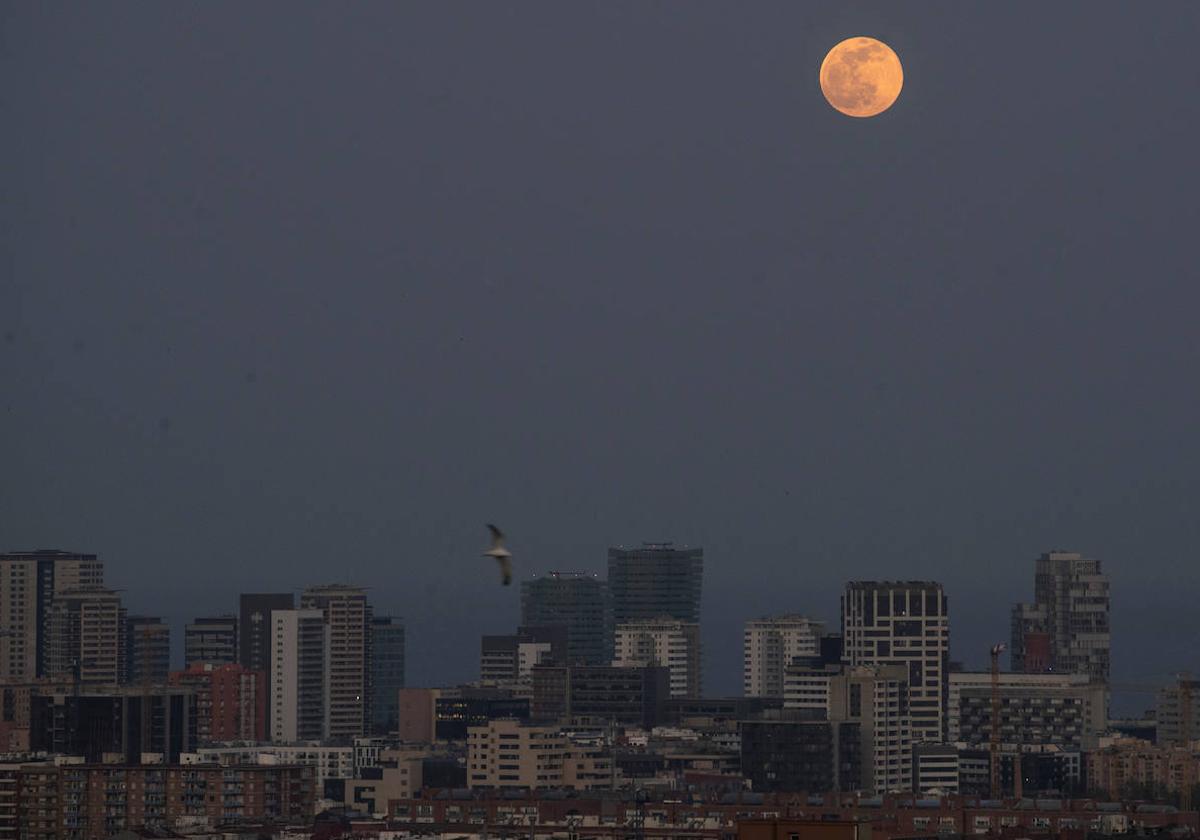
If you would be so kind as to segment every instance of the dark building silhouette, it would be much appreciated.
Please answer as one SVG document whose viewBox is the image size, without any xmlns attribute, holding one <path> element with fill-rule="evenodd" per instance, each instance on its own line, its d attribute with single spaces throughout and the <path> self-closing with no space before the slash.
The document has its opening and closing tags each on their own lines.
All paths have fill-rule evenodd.
<svg viewBox="0 0 1200 840">
<path fill-rule="evenodd" d="M 372 620 L 372 689 L 374 693 L 374 701 L 372 705 L 373 727 L 374 732 L 381 735 L 396 731 L 398 726 L 398 699 L 400 690 L 405 684 L 405 626 L 399 618 L 388 616 L 375 616 Z"/>
<path fill-rule="evenodd" d="M 565 626 L 567 635 L 566 664 L 604 665 L 608 662 L 612 646 L 612 618 L 607 585 L 593 574 L 582 572 L 566 572 L 552 571 L 546 576 L 524 581 L 521 585 L 521 624 L 528 626 Z"/>
<path fill-rule="evenodd" d="M 490 720 L 510 718 L 526 721 L 530 719 L 530 703 L 528 699 L 505 696 L 503 692 L 491 693 L 485 690 L 464 690 L 463 696 L 438 698 L 435 702 L 435 731 L 437 740 L 466 741 L 469 727 L 486 726 Z"/>
<path fill-rule="evenodd" d="M 613 625 L 619 625 L 636 621 L 655 620 L 667 617 L 680 621 L 699 624 L 700 619 L 703 567 L 703 550 L 699 548 L 675 548 L 672 542 L 644 543 L 638 549 L 610 548 L 608 554 L 608 586 L 611 599 Z"/>
<path fill-rule="evenodd" d="M 120 682 L 137 685 L 151 685 L 165 683 L 170 670 L 170 628 L 160 617 L 133 616 L 126 619 L 124 634 L 124 670 Z"/>
<path fill-rule="evenodd" d="M 238 618 L 232 615 L 199 617 L 185 627 L 185 667 L 190 669 L 193 665 L 204 664 L 219 665 L 237 663 L 239 658 L 238 639 Z"/>
<path fill-rule="evenodd" d="M 825 720 L 793 720 L 747 720 L 741 723 L 741 771 L 756 792 L 858 790 L 863 776 L 860 724 L 856 722 L 833 722 Z"/>
<path fill-rule="evenodd" d="M 532 670 L 533 693 L 532 716 L 535 721 L 544 723 L 569 722 L 590 725 L 613 723 L 648 728 L 665 723 L 670 690 L 669 669 L 660 667 L 578 666 L 537 666 Z"/>
<path fill-rule="evenodd" d="M 101 763 L 106 755 L 119 755 L 124 763 L 141 764 L 143 753 L 162 754 L 165 763 L 178 763 L 180 753 L 194 751 L 197 746 L 197 699 L 194 689 L 181 687 L 146 689 L 126 689 L 82 693 L 36 695 L 31 698 L 30 719 L 30 750 L 81 756 L 89 763 Z"/>
</svg>

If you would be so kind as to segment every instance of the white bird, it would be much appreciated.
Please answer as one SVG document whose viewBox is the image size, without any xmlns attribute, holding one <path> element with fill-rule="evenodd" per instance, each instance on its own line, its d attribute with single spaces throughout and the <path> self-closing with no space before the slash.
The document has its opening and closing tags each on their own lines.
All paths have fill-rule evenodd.
<svg viewBox="0 0 1200 840">
<path fill-rule="evenodd" d="M 511 559 L 512 554 L 504 545 L 505 535 L 495 525 L 488 523 L 487 527 L 491 534 L 491 546 L 489 550 L 483 553 L 483 556 L 493 557 L 499 563 L 502 575 L 502 583 L 506 586 L 511 585 L 512 575 Z"/>
</svg>

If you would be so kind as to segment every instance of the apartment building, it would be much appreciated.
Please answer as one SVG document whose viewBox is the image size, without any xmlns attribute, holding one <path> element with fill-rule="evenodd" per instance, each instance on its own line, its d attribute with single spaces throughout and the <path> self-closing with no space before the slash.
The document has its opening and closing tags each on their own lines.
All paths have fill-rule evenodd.
<svg viewBox="0 0 1200 840">
<path fill-rule="evenodd" d="M 669 693 L 671 697 L 699 698 L 702 692 L 701 655 L 699 625 L 662 616 L 656 619 L 634 621 L 616 625 L 613 667 L 666 667 L 669 674 Z"/>
<path fill-rule="evenodd" d="M 799 615 L 757 618 L 746 623 L 744 633 L 744 696 L 779 698 L 784 697 L 784 671 L 797 657 L 815 657 L 820 655 L 820 640 L 823 634 L 824 623 Z"/>
</svg>

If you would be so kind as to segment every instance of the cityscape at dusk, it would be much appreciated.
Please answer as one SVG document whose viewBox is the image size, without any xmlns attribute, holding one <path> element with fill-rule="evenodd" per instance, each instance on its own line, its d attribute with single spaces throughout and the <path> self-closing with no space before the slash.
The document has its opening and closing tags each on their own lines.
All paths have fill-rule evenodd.
<svg viewBox="0 0 1200 840">
<path fill-rule="evenodd" d="M 632 0 L 61 2 L 0 3 L 0 506 L 0 840 L 950 840 L 1098 840 L 1126 834 L 1184 840 L 1200 836 L 1200 444 L 1200 312 L 1199 3 L 760 0 Z"/>
</svg>

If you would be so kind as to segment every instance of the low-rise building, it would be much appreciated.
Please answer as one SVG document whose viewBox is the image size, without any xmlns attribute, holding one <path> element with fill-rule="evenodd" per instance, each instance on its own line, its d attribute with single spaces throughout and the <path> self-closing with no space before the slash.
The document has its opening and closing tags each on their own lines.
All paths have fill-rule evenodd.
<svg viewBox="0 0 1200 840">
<path fill-rule="evenodd" d="M 470 727 L 468 741 L 467 778 L 469 787 L 538 789 L 549 788 L 593 789 L 611 787 L 613 780 L 612 758 L 597 748 L 574 746 L 559 728 L 552 726 L 534 726 L 511 720 L 491 720 L 486 726 Z"/>
</svg>

